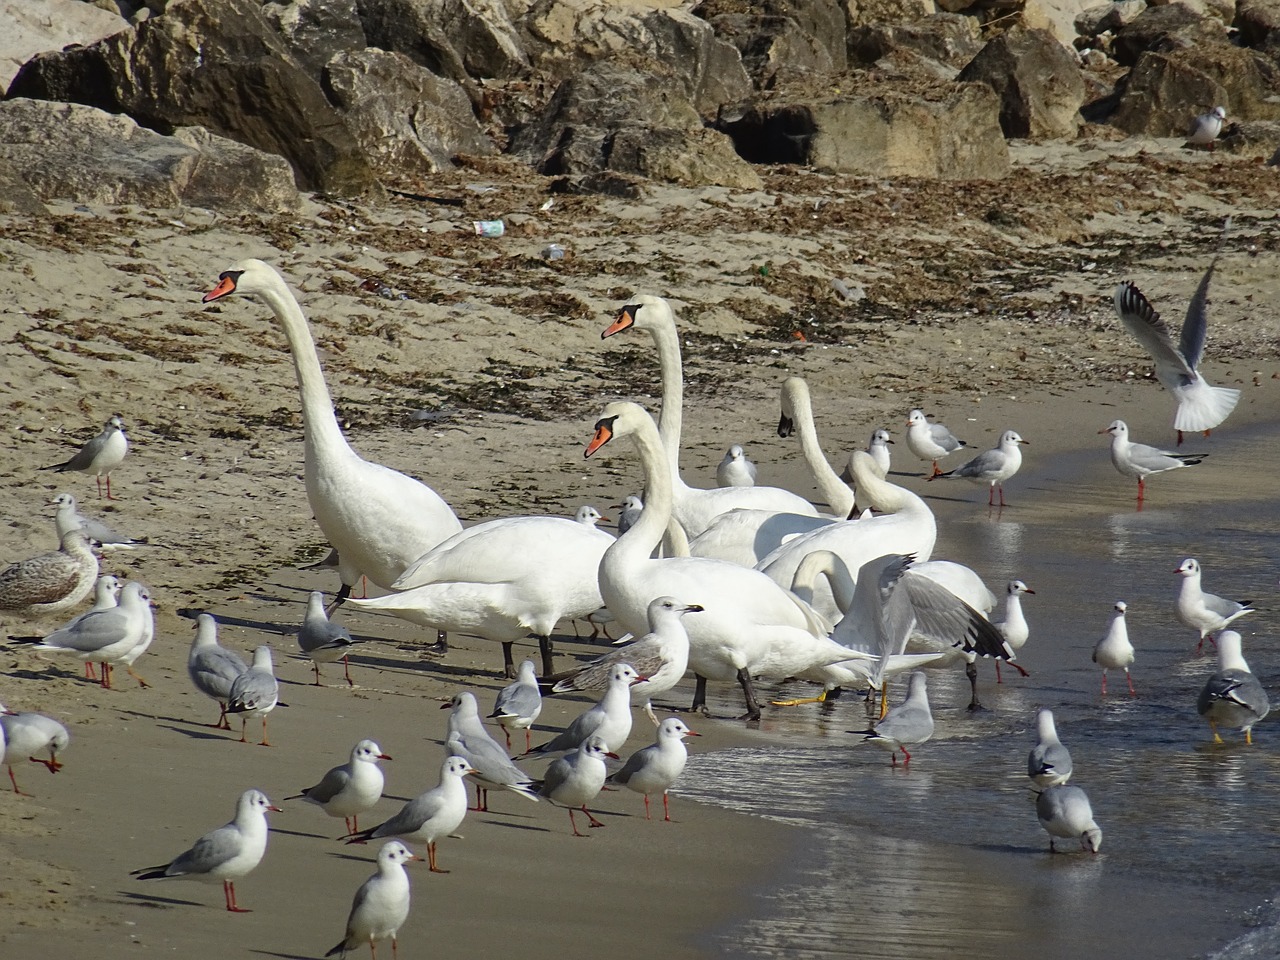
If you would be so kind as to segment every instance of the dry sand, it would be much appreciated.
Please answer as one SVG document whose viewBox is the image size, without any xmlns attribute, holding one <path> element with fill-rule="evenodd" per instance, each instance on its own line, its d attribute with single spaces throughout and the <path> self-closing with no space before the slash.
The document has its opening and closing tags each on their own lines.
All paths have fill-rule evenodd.
<svg viewBox="0 0 1280 960">
<path fill-rule="evenodd" d="M 658 377 L 648 343 L 633 335 L 599 343 L 611 311 L 634 290 L 669 295 L 681 309 L 688 382 L 685 476 L 705 483 L 729 443 L 744 442 L 767 480 L 810 492 L 794 444 L 773 437 L 777 387 L 788 373 L 809 378 L 821 433 L 833 462 L 917 405 L 945 420 L 980 416 L 979 444 L 1010 424 L 1036 440 L 1035 455 L 1089 446 L 1091 433 L 1125 411 L 1137 440 L 1168 442 L 1172 407 L 1108 304 L 1117 280 L 1132 276 L 1175 326 L 1215 247 L 1222 216 L 1236 215 L 1212 293 L 1209 379 L 1247 391 L 1232 423 L 1274 422 L 1280 410 L 1274 169 L 1149 141 L 1023 148 L 1014 177 L 997 184 L 869 182 L 779 168 L 759 194 L 663 188 L 643 202 L 561 196 L 544 212 L 545 182 L 497 162 L 442 181 L 438 193 L 459 206 L 404 199 L 377 211 L 319 202 L 298 218 L 219 217 L 206 211 L 62 210 L 45 221 L 0 220 L 0 387 L 8 413 L 6 558 L 29 556 L 53 544 L 46 498 L 65 489 L 127 533 L 151 537 L 150 549 L 108 556 L 103 568 L 147 581 L 156 600 L 158 639 L 137 667 L 153 687 L 101 691 L 68 666 L 13 649 L 0 653 L 0 701 L 64 718 L 74 736 L 62 775 L 18 769 L 29 799 L 0 791 L 0 940 L 5 958 L 129 954 L 318 956 L 338 939 L 350 896 L 376 851 L 334 844 L 340 829 L 314 807 L 287 804 L 262 867 L 238 886 L 248 916 L 226 915 L 216 886 L 137 884 L 127 871 L 163 860 L 230 816 L 238 792 L 256 784 L 276 800 L 309 784 L 368 735 L 398 759 L 387 765 L 389 796 L 405 798 L 436 782 L 444 720 L 437 701 L 466 684 L 487 707 L 500 684 L 498 646 L 459 636 L 443 661 L 420 656 L 421 631 L 384 618 L 344 614 L 355 634 L 376 639 L 354 659 L 358 688 L 308 686 L 309 664 L 287 655 L 309 589 L 335 589 L 336 574 L 296 570 L 326 553 L 302 491 L 299 404 L 287 347 L 265 308 L 241 298 L 203 309 L 198 298 L 235 259 L 257 255 L 279 266 L 301 295 L 343 423 L 360 454 L 424 478 L 469 521 L 524 512 L 567 513 L 584 501 L 605 509 L 638 487 L 638 468 L 626 453 L 581 460 L 598 408 L 620 395 L 654 405 Z M 416 907 L 402 935 L 409 955 L 487 956 L 517 948 L 525 956 L 708 956 L 700 935 L 753 911 L 752 892 L 779 877 L 798 831 L 674 799 L 679 824 L 643 823 L 639 796 L 613 792 L 599 801 L 609 827 L 576 841 L 563 811 L 504 796 L 440 846 L 447 877 L 414 872 Z M 243 650 L 271 641 L 290 706 L 271 715 L 273 749 L 241 744 L 201 725 L 214 716 L 184 675 L 191 625 L 184 608 L 210 609 L 224 619 L 223 642 Z M 96 501 L 91 478 L 43 473 L 119 411 L 129 424 L 133 452 L 112 479 L 118 503 Z M 767 740 L 767 731 L 706 719 L 696 750 Z M 498 241 L 469 236 L 470 220 L 500 217 L 509 229 Z M 554 701 L 538 726 L 557 729 L 582 703 Z M 853 304 L 832 292 L 833 277 L 867 292 Z M 54 626 L 7 618 L 6 634 Z M 538 251 L 559 241 L 570 256 L 548 263 Z M 719 690 L 719 713 L 738 708 L 731 690 Z M 371 278 L 407 300 L 360 289 Z M 649 736 L 641 716 L 628 749 Z"/>
</svg>

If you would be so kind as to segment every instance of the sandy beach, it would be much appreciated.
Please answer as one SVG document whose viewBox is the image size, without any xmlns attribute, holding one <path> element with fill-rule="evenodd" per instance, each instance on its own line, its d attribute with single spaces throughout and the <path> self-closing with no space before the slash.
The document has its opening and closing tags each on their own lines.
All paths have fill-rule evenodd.
<svg viewBox="0 0 1280 960">
<path fill-rule="evenodd" d="M 216 886 L 131 881 L 128 871 L 164 861 L 231 816 L 236 795 L 255 785 L 276 801 L 312 783 L 368 735 L 392 755 L 379 816 L 437 781 L 445 719 L 440 702 L 465 687 L 488 709 L 503 683 L 498 645 L 459 635 L 444 658 L 423 657 L 423 630 L 346 609 L 340 619 L 368 642 L 353 659 L 354 690 L 332 666 L 317 689 L 292 640 L 310 589 L 337 590 L 335 572 L 298 570 L 328 552 L 303 492 L 299 399 L 287 347 L 267 309 L 243 297 L 202 308 L 199 298 L 236 259 L 256 255 L 280 267 L 307 312 L 341 421 L 359 454 L 424 479 L 468 522 L 523 513 L 569 514 L 582 502 L 609 509 L 641 483 L 634 457 L 615 449 L 584 463 L 582 452 L 601 406 L 622 397 L 657 408 L 657 365 L 646 339 L 598 336 L 633 291 L 670 296 L 683 324 L 686 377 L 685 479 L 708 487 L 727 445 L 742 442 L 761 467 L 760 480 L 816 497 L 794 442 L 775 436 L 778 385 L 790 374 L 809 380 L 822 442 L 836 467 L 880 425 L 895 429 L 916 405 L 945 422 L 966 423 L 975 447 L 1016 425 L 1040 466 L 1067 452 L 1082 495 L 1127 511 L 1134 491 L 1108 464 L 1099 430 L 1122 412 L 1140 441 L 1171 444 L 1172 405 L 1109 302 L 1117 281 L 1132 277 L 1174 327 L 1217 247 L 1223 216 L 1234 214 L 1211 293 L 1207 376 L 1245 391 L 1240 406 L 1212 440 L 1280 421 L 1280 340 L 1275 171 L 1247 160 L 1182 152 L 1172 140 L 1016 149 L 1016 174 L 1002 184 L 876 183 L 778 168 L 759 193 L 659 188 L 645 201 L 547 196 L 543 181 L 498 163 L 463 171 L 439 187 L 461 207 L 398 200 L 379 210 L 318 201 L 296 218 L 225 218 L 203 210 L 64 209 L 44 220 L 0 220 L 0 392 L 8 412 L 1 486 L 7 494 L 6 562 L 53 548 L 50 496 L 67 489 L 91 512 L 151 546 L 107 555 L 102 569 L 145 581 L 155 597 L 157 641 L 137 665 L 149 689 L 122 676 L 110 692 L 79 678 L 79 665 L 0 649 L 0 702 L 61 718 L 74 738 L 57 778 L 34 765 L 16 771 L 28 798 L 0 789 L 0 947 L 15 960 L 73 952 L 103 957 L 219 954 L 318 957 L 339 939 L 350 899 L 377 850 L 335 844 L 342 824 L 295 800 L 277 815 L 264 864 L 236 888 L 250 915 L 227 915 Z M 415 908 L 400 938 L 406 955 L 489 956 L 518 946 L 524 956 L 722 956 L 706 937 L 760 911 L 758 893 L 781 882 L 806 842 L 804 829 L 685 799 L 674 793 L 675 824 L 645 823 L 639 795 L 607 792 L 597 804 L 607 827 L 575 840 L 563 810 L 500 795 L 440 847 L 444 877 L 413 869 Z M 193 610 L 210 610 L 223 622 L 222 643 L 242 651 L 270 642 L 288 706 L 272 713 L 270 750 L 207 728 L 215 713 L 185 676 Z M 97 501 L 92 477 L 36 470 L 64 459 L 116 412 L 126 419 L 133 448 L 111 479 L 118 501 Z M 1265 460 L 1153 480 L 1152 498 L 1275 497 Z M 770 716 L 757 728 L 721 718 L 697 719 L 696 753 L 770 746 Z M 1009 491 L 1016 509 L 1062 518 L 1082 497 L 1064 496 L 1049 480 Z M 586 701 L 550 700 L 536 730 L 559 730 Z M 948 515 L 986 499 L 976 487 L 936 491 Z M 556 639 L 560 658 L 595 653 L 564 623 Z M 505 219 L 503 239 L 470 235 L 471 219 Z M 713 710 L 723 718 L 739 708 L 735 690 L 713 687 Z M 4 617 L 4 634 L 31 634 L 58 624 Z M 649 723 L 639 712 L 627 753 L 649 742 Z M 867 295 L 851 302 L 832 290 L 833 278 Z M 539 256 L 552 241 L 567 247 L 564 261 Z M 687 705 L 691 682 L 668 701 Z"/>
</svg>

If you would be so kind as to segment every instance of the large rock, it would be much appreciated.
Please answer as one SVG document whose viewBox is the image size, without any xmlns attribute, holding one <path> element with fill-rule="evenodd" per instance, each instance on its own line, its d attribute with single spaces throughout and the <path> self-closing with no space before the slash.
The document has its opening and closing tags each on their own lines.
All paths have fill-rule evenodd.
<svg viewBox="0 0 1280 960">
<path fill-rule="evenodd" d="M 794 75 L 825 74 L 843 71 L 847 65 L 845 12 L 837 0 L 772 0 L 747 6 L 734 0 L 703 0 L 691 12 L 712 25 L 717 37 L 733 45 L 739 52 L 744 66 L 758 89 L 768 89 Z"/>
<path fill-rule="evenodd" d="M 1082 37 L 1093 38 L 1105 32 L 1114 33 L 1133 21 L 1147 8 L 1146 0 L 1113 0 L 1113 2 L 1088 7 L 1077 16 L 1074 23 L 1076 33 Z"/>
<path fill-rule="evenodd" d="M 1247 46 L 1257 48 L 1274 48 L 1280 45 L 1280 0 L 1241 0 L 1237 5 L 1234 26 L 1238 29 L 1241 42 Z"/>
<path fill-rule="evenodd" d="M 325 68 L 325 85 L 333 102 L 341 108 L 366 157 L 385 183 L 411 187 L 415 180 L 454 166 L 452 158 L 457 154 L 488 155 L 497 152 L 493 144 L 482 131 L 471 110 L 471 102 L 461 85 L 431 73 L 404 55 L 371 48 L 335 55 Z"/>
<path fill-rule="evenodd" d="M 1081 121 L 1079 111 L 1087 93 L 1075 57 L 1047 31 L 1014 27 L 989 42 L 960 73 L 958 80 L 986 83 L 1000 98 L 1000 125 L 1006 137 L 1038 139 L 1061 139 L 1075 136 Z"/>
<path fill-rule="evenodd" d="M 1096 0 L 1026 0 L 1021 10 L 1020 23 L 1026 27 L 1048 31 L 1058 43 L 1069 49 L 1073 46 L 1076 35 L 1075 22 L 1079 15 L 1096 2 Z"/>
<path fill-rule="evenodd" d="M 978 0 L 939 0 L 936 4 L 931 0 L 843 0 L 848 22 L 851 26 L 887 22 L 909 22 L 927 17 L 936 12 L 958 12 L 974 4 Z"/>
<path fill-rule="evenodd" d="M 1129 133 L 1156 136 L 1185 136 L 1194 117 L 1217 105 L 1225 106 L 1229 119 L 1246 120 L 1280 120 L 1280 70 L 1274 62 L 1259 52 L 1221 42 L 1177 49 L 1170 52 L 1148 52 L 1141 56 L 1119 91 L 1119 103 L 1109 122 Z"/>
<path fill-rule="evenodd" d="M 327 63 L 338 54 L 362 49 L 367 45 L 357 9 L 357 0 L 278 0 L 263 4 L 262 12 L 284 39 L 294 56 L 313 78 L 319 80 Z"/>
<path fill-rule="evenodd" d="M 164 132 L 180 126 L 203 126 L 216 133 L 289 159 L 301 187 L 354 196 L 379 189 L 376 178 L 343 120 L 312 77 L 293 56 L 254 0 L 188 0 L 170 6 L 165 14 L 144 21 L 134 30 L 119 33 L 88 46 L 40 55 L 24 65 L 11 86 L 9 95 L 81 103 L 115 113 L 126 113 L 142 125 Z"/>
<path fill-rule="evenodd" d="M 820 169 L 871 176 L 907 176 L 948 179 L 999 179 L 1009 172 L 1009 154 L 999 123 L 1000 102 L 994 92 L 985 84 L 942 84 L 924 94 L 887 89 L 880 95 L 847 95 L 795 103 L 767 102 L 756 106 L 727 128 L 741 154 L 754 161 L 772 163 L 805 163 Z"/>
<path fill-rule="evenodd" d="M 72 44 L 88 44 L 130 27 L 129 23 L 119 15 L 77 0 L 0 0 L 0 79 L 0 90 L 6 89 L 23 63 L 38 53 L 62 48 Z"/>
<path fill-rule="evenodd" d="M 0 102 L 0 162 L 17 170 L 25 184 L 42 199 L 113 205 L 129 203 L 157 207 L 191 205 L 237 212 L 247 211 L 280 212 L 296 208 L 300 202 L 289 165 L 283 159 L 214 135 L 200 128 L 183 128 L 166 137 L 141 127 L 128 117 L 77 104 L 18 99 Z"/>
<path fill-rule="evenodd" d="M 1168 5 L 1149 7 L 1117 32 L 1112 45 L 1112 56 L 1122 65 L 1133 66 L 1141 54 L 1148 51 L 1166 51 L 1223 41 L 1226 37 L 1223 25 L 1214 19 L 1202 16 L 1180 2 Z"/>
<path fill-rule="evenodd" d="M 881 23 L 855 27 L 849 31 L 848 55 L 851 61 L 866 66 L 871 66 L 886 58 L 893 58 L 906 50 L 947 65 L 958 68 L 968 64 L 983 47 L 976 19 L 962 15 L 941 13 L 916 22 Z"/>
<path fill-rule="evenodd" d="M 27 183 L 17 165 L 0 155 L 0 214 L 20 214 L 30 216 L 42 216 L 48 212 L 39 196 Z"/>
</svg>

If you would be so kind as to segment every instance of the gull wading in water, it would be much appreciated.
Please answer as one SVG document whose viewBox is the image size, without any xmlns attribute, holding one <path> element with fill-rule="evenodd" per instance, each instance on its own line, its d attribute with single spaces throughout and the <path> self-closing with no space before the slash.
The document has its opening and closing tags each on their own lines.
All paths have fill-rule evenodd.
<svg viewBox="0 0 1280 960">
<path fill-rule="evenodd" d="M 886 715 L 869 729 L 848 732 L 865 735 L 863 742 L 872 742 L 890 751 L 893 765 L 897 765 L 896 752 L 900 749 L 904 757 L 904 767 L 910 763 L 911 755 L 906 748 L 924 743 L 932 737 L 934 725 L 927 694 L 926 679 L 924 672 L 917 671 L 910 676 L 908 694 L 903 702 L 889 710 Z"/>
<path fill-rule="evenodd" d="M 936 473 L 927 479 L 931 480 L 951 478 L 963 478 L 977 484 L 986 484 L 989 488 L 989 506 L 994 506 L 995 492 L 999 490 L 999 506 L 1005 506 L 1003 483 L 1017 473 L 1022 461 L 1020 445 L 1029 443 L 1012 430 L 1006 430 L 1001 436 L 997 446 L 980 454 L 962 466 L 945 473 Z"/>
<path fill-rule="evenodd" d="M 1223 743 L 1218 726 L 1240 730 L 1245 736 L 1246 743 L 1252 744 L 1251 730 L 1254 724 L 1265 718 L 1269 711 L 1269 698 L 1258 680 L 1251 672 L 1242 654 L 1242 638 L 1235 630 L 1225 630 L 1217 635 L 1218 669 L 1208 679 L 1198 698 L 1197 710 L 1209 723 L 1216 743 Z"/>
<path fill-rule="evenodd" d="M 1036 801 L 1037 818 L 1045 831 L 1049 834 L 1050 852 L 1056 853 L 1055 838 L 1078 839 L 1083 849 L 1095 854 L 1100 850 L 1102 839 L 1102 832 L 1095 821 L 1087 794 L 1080 787 L 1068 785 L 1058 785 L 1049 787 L 1040 792 Z"/>
<path fill-rule="evenodd" d="M 66 461 L 39 469 L 63 472 L 70 470 L 94 474 L 97 480 L 98 496 L 102 498 L 102 480 L 106 478 L 106 496 L 108 500 L 115 499 L 111 494 L 110 472 L 125 459 L 129 445 L 124 430 L 124 421 L 117 414 L 107 421 L 102 432 L 87 442 L 76 454 Z"/>
<path fill-rule="evenodd" d="M 1134 284 L 1128 280 L 1119 285 L 1114 296 L 1115 307 L 1123 326 L 1143 346 L 1154 361 L 1156 378 L 1175 398 L 1177 405 L 1174 421 L 1178 445 L 1182 443 L 1184 432 L 1201 431 L 1206 435 L 1229 416 L 1240 399 L 1240 390 L 1210 385 L 1199 372 L 1207 335 L 1207 301 L 1210 282 L 1217 263 L 1217 255 L 1207 269 L 1192 298 L 1176 346 L 1164 321 Z"/>
<path fill-rule="evenodd" d="M 1199 632 L 1200 641 L 1196 649 L 1197 654 L 1202 649 L 1204 641 L 1239 618 L 1255 611 L 1247 604 L 1252 601 L 1238 602 L 1204 592 L 1201 585 L 1202 568 L 1195 558 L 1186 558 L 1175 572 L 1182 577 L 1175 606 L 1175 614 L 1182 623 Z"/>
<path fill-rule="evenodd" d="M 1111 462 L 1122 475 L 1138 479 L 1138 502 L 1142 503 L 1145 493 L 1145 478 L 1151 475 L 1185 467 L 1198 465 L 1206 458 L 1207 454 L 1181 454 L 1165 451 L 1155 447 L 1130 441 L 1127 424 L 1121 420 L 1116 420 L 1098 433 L 1111 435 L 1110 456 Z"/>
<path fill-rule="evenodd" d="M 1122 600 L 1116 602 L 1114 606 L 1115 614 L 1105 635 L 1096 645 L 1092 657 L 1093 661 L 1102 668 L 1101 695 L 1105 697 L 1107 689 L 1106 673 L 1108 669 L 1124 669 L 1131 697 L 1136 695 L 1129 669 L 1135 658 L 1135 651 L 1128 637 L 1126 618 L 1127 604 Z"/>
<path fill-rule="evenodd" d="M 1035 591 L 1020 580 L 1012 580 L 1007 585 L 1003 619 L 994 623 L 1008 646 L 1015 653 L 1025 645 L 1030 635 L 1029 625 L 1022 610 L 1021 597 L 1025 594 L 1034 595 Z M 1010 658 L 1008 662 L 1024 676 L 1029 676 L 1028 672 Z M 1002 683 L 1000 659 L 996 659 L 997 683 Z"/>
<path fill-rule="evenodd" d="M 938 423 L 930 424 L 922 410 L 915 409 L 910 412 L 906 422 L 907 429 L 906 442 L 909 450 L 919 459 L 932 462 L 932 477 L 942 474 L 937 461 L 966 446 L 965 442 L 956 438 L 946 426 Z"/>
<path fill-rule="evenodd" d="M 1066 783 L 1072 775 L 1073 767 L 1071 755 L 1058 736 L 1052 711 L 1042 707 L 1037 714 L 1037 741 L 1028 755 L 1027 774 L 1038 787 L 1045 788 Z"/>
<path fill-rule="evenodd" d="M 377 871 L 359 887 L 354 897 L 343 940 L 326 952 L 325 958 L 337 955 L 345 959 L 347 952 L 367 943 L 372 957 L 376 960 L 376 941 L 391 938 L 393 958 L 397 956 L 397 933 L 407 919 L 410 907 L 410 880 L 403 863 L 420 859 L 399 841 L 392 841 L 382 846 L 377 859 Z"/>
</svg>

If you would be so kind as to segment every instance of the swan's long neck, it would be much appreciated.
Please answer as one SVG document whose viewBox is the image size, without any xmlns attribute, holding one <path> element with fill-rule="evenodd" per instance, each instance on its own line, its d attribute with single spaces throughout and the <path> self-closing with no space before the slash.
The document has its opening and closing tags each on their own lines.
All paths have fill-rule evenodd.
<svg viewBox="0 0 1280 960">
<path fill-rule="evenodd" d="M 281 280 L 263 289 L 259 295 L 271 309 L 283 328 L 291 351 L 301 395 L 306 459 L 311 464 L 324 452 L 350 452 L 350 448 L 337 423 L 330 394 L 327 387 L 313 340 L 305 317 L 295 298 Z"/>
<path fill-rule="evenodd" d="M 625 556 L 628 560 L 648 558 L 661 541 L 670 521 L 673 507 L 672 479 L 662 441 L 651 419 L 645 416 L 630 436 L 637 450 L 645 477 L 646 491 L 645 507 L 638 520 L 607 550 L 606 555 Z"/>
<path fill-rule="evenodd" d="M 673 483 L 680 484 L 679 460 L 682 431 L 683 389 L 682 359 L 677 330 L 673 324 L 662 324 L 648 329 L 658 351 L 663 388 L 658 431 Z"/>
<path fill-rule="evenodd" d="M 847 566 L 841 557 L 829 550 L 813 550 L 802 559 L 794 574 L 791 588 L 794 593 L 807 603 L 812 604 L 816 578 L 820 575 L 827 577 L 837 608 L 845 614 L 854 607 L 855 585 Z"/>
<path fill-rule="evenodd" d="M 879 476 L 874 463 L 869 454 L 858 450 L 851 459 L 858 497 L 864 501 L 864 506 L 869 505 L 884 513 L 906 513 L 932 516 L 932 511 L 920 497 L 905 488 L 887 481 Z"/>
<path fill-rule="evenodd" d="M 799 435 L 803 456 L 823 497 L 835 515 L 842 518 L 848 517 L 855 504 L 854 494 L 832 469 L 820 446 L 814 421 L 811 398 L 806 384 L 787 381 L 787 397 Z"/>
</svg>

